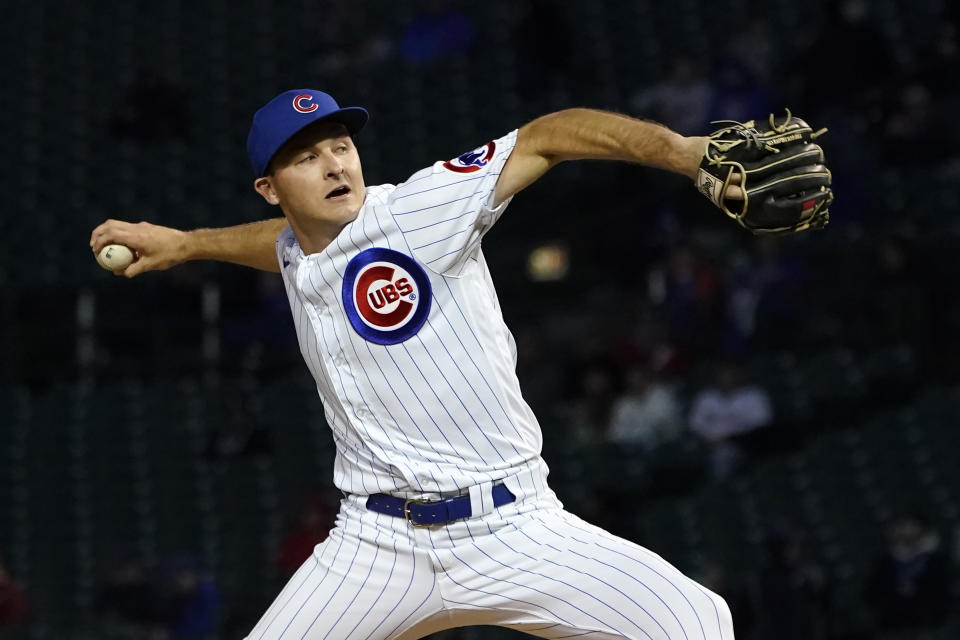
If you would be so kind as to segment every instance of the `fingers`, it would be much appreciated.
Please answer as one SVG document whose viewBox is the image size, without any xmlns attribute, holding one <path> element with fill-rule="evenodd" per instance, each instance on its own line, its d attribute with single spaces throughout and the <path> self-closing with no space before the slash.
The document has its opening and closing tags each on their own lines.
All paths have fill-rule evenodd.
<svg viewBox="0 0 960 640">
<path fill-rule="evenodd" d="M 724 199 L 736 200 L 740 201 L 744 199 L 743 192 L 740 187 L 733 185 L 729 185 L 724 193 Z"/>
<path fill-rule="evenodd" d="M 177 229 L 151 224 L 146 222 L 132 223 L 114 220 L 108 220 L 95 228 L 91 234 L 90 245 L 95 255 L 107 244 L 122 244 L 134 251 L 135 259 L 128 267 L 114 274 L 131 278 L 147 271 L 166 269 L 186 261 L 186 233 Z"/>
<path fill-rule="evenodd" d="M 742 184 L 743 176 L 739 171 L 732 170 L 728 183 L 728 185 L 724 193 L 724 198 L 727 199 L 741 201 L 745 198 L 742 189 L 738 186 Z"/>
<path fill-rule="evenodd" d="M 119 221 L 112 220 L 108 220 L 94 228 L 91 234 L 89 245 L 96 253 L 104 245 L 110 243 L 106 239 L 111 232 L 112 227 Z"/>
<path fill-rule="evenodd" d="M 90 241 L 90 246 L 94 253 L 98 253 L 105 246 L 111 244 L 121 244 L 129 247 L 132 249 L 139 249 L 138 245 L 136 229 L 137 225 L 127 222 L 110 219 L 98 226 L 92 231 Z"/>
<path fill-rule="evenodd" d="M 727 186 L 724 192 L 724 199 L 740 201 L 744 200 L 744 195 L 742 189 L 738 186 L 742 184 L 743 176 L 739 171 L 732 169 Z"/>
<path fill-rule="evenodd" d="M 134 251 L 135 259 L 126 269 L 114 271 L 113 275 L 118 276 L 133 277 L 147 269 L 141 253 L 144 242 L 144 234 L 140 229 L 145 223 L 131 223 L 112 219 L 108 219 L 92 230 L 89 244 L 95 256 L 106 246 L 112 244 L 118 244 L 126 246 Z"/>
<path fill-rule="evenodd" d="M 117 275 L 121 275 L 128 278 L 132 278 L 142 273 L 151 269 L 150 260 L 144 257 L 139 257 L 124 270 L 115 274 Z"/>
</svg>

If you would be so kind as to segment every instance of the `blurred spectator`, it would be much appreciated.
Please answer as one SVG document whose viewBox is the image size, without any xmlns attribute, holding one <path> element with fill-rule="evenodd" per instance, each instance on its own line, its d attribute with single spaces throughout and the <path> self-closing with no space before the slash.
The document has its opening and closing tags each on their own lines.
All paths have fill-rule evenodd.
<svg viewBox="0 0 960 640">
<path fill-rule="evenodd" d="M 758 86 L 764 86 L 778 67 L 783 48 L 774 37 L 772 28 L 768 19 L 763 15 L 752 17 L 744 29 L 738 30 L 737 38 L 731 38 L 731 62 L 735 68 L 739 66 L 750 75 Z"/>
<path fill-rule="evenodd" d="M 664 443 L 675 440 L 679 435 L 682 423 L 679 404 L 672 388 L 657 379 L 654 373 L 648 367 L 634 366 L 626 374 L 627 391 L 613 402 L 611 422 L 607 432 L 607 438 L 611 443 L 637 445 L 649 451 Z"/>
<path fill-rule="evenodd" d="M 602 443 L 610 419 L 613 400 L 615 392 L 613 374 L 609 367 L 598 363 L 592 363 L 581 369 L 578 373 L 576 396 L 569 408 L 569 424 L 571 444 L 574 448 L 595 446 Z"/>
<path fill-rule="evenodd" d="M 299 514 L 296 527 L 287 534 L 282 541 L 276 555 L 275 563 L 285 578 L 290 577 L 310 556 L 317 545 L 326 539 L 334 523 L 334 512 L 322 495 L 317 494 L 311 497 L 303 506 Z"/>
<path fill-rule="evenodd" d="M 447 0 L 421 0 L 420 9 L 404 32 L 401 41 L 401 54 L 406 61 L 414 63 L 425 63 L 468 51 L 473 45 L 476 29 L 471 19 Z"/>
<path fill-rule="evenodd" d="M 901 88 L 898 92 L 895 100 L 891 100 L 891 112 L 885 120 L 885 142 L 890 160 L 905 169 L 914 169 L 925 172 L 932 168 L 937 168 L 950 157 L 956 155 L 957 134 L 943 121 L 937 104 L 929 88 L 920 82 L 914 82 Z"/>
<path fill-rule="evenodd" d="M 244 294 L 252 304 L 253 317 L 246 316 L 239 322 L 233 324 L 231 338 L 238 342 L 244 343 L 252 341 L 263 343 L 273 349 L 296 346 L 296 335 L 290 315 L 289 303 L 287 299 L 282 279 L 276 278 L 276 274 L 260 271 L 254 273 L 255 281 L 254 285 L 255 298 L 249 300 L 251 293 L 249 282 L 244 289 Z"/>
<path fill-rule="evenodd" d="M 669 340 L 679 352 L 676 357 L 681 359 L 713 352 L 718 346 L 721 323 L 721 282 L 715 269 L 704 261 L 699 259 L 690 247 L 678 247 L 672 251 L 665 262 L 651 270 L 648 276 L 648 295 L 651 301 L 662 308 L 666 325 L 670 331 Z"/>
<path fill-rule="evenodd" d="M 115 108 L 112 123 L 113 131 L 118 135 L 146 142 L 186 137 L 189 129 L 189 121 L 185 99 L 181 90 L 157 68 L 147 65 L 140 68 L 132 86 Z"/>
<path fill-rule="evenodd" d="M 771 111 L 771 99 L 769 93 L 750 69 L 731 64 L 725 66 L 718 74 L 718 83 L 715 89 L 706 119 L 708 121 L 734 120 L 743 122 L 753 119 L 764 122 Z M 702 131 L 707 129 L 706 122 L 702 126 Z"/>
<path fill-rule="evenodd" d="M 709 111 L 713 89 L 692 58 L 681 55 L 674 58 L 671 62 L 669 76 L 661 82 L 650 87 L 641 89 L 635 93 L 631 100 L 631 108 L 640 117 L 657 121 L 685 135 L 692 135 L 704 132 L 707 128 Z"/>
<path fill-rule="evenodd" d="M 29 610 L 28 601 L 22 589 L 8 572 L 1 559 L 0 562 L 0 627 L 17 624 L 26 620 Z"/>
<path fill-rule="evenodd" d="M 867 344 L 892 344 L 903 340 L 913 333 L 919 343 L 924 341 L 924 321 L 927 313 L 925 287 L 917 283 L 924 282 L 923 275 L 916 272 L 907 244 L 899 238 L 889 237 L 878 242 L 874 256 L 873 268 L 864 288 L 864 294 L 860 301 L 859 307 L 865 314 L 861 321 L 862 332 L 861 336 Z"/>
<path fill-rule="evenodd" d="M 724 346 L 729 354 L 740 355 L 750 350 L 778 348 L 794 344 L 803 333 L 807 316 L 806 298 L 802 294 L 807 281 L 807 267 L 803 261 L 783 253 L 781 241 L 773 237 L 768 236 L 755 239 L 751 244 L 753 255 L 738 262 L 734 267 L 727 300 L 728 330 Z"/>
<path fill-rule="evenodd" d="M 751 617 L 755 620 L 757 640 L 824 640 L 827 636 L 828 603 L 824 572 L 809 556 L 802 536 L 798 530 L 788 528 L 770 533 L 765 542 L 765 557 L 755 581 L 752 598 L 753 604 Z"/>
<path fill-rule="evenodd" d="M 934 627 L 942 623 L 950 610 L 950 560 L 948 552 L 942 548 L 940 536 L 926 517 L 917 513 L 907 513 L 895 519 L 888 531 L 888 546 L 883 555 L 876 560 L 864 589 L 864 594 L 874 613 L 875 618 L 883 628 Z"/>
<path fill-rule="evenodd" d="M 724 339 L 724 352 L 734 356 L 741 356 L 749 351 L 756 331 L 756 315 L 758 303 L 762 290 L 762 286 L 751 259 L 742 253 L 733 258 L 726 304 L 727 323 Z"/>
<path fill-rule="evenodd" d="M 727 478 L 736 470 L 743 456 L 741 448 L 736 441 L 737 437 L 768 425 L 773 420 L 773 409 L 767 392 L 759 386 L 747 383 L 739 366 L 732 362 L 723 362 L 716 367 L 714 380 L 694 395 L 691 408 L 689 422 L 690 429 L 701 438 L 710 449 L 710 471 L 715 478 Z"/>
<path fill-rule="evenodd" d="M 928 88 L 939 103 L 960 97 L 960 88 L 954 77 L 960 61 L 960 11 L 956 2 L 950 3 L 945 19 L 936 23 L 936 32 L 933 37 L 915 45 L 914 51 L 915 57 L 907 74 L 907 84 L 917 82 Z M 949 12 L 953 14 L 952 20 Z"/>
<path fill-rule="evenodd" d="M 560 388 L 562 384 L 561 377 L 562 368 L 556 360 L 552 351 L 547 347 L 542 327 L 521 326 L 514 330 L 517 353 L 517 376 L 520 381 L 524 397 L 535 413 L 548 410 L 561 395 Z"/>
<path fill-rule="evenodd" d="M 840 109 L 864 123 L 879 123 L 881 116 L 880 107 L 890 94 L 888 84 L 895 76 L 891 45 L 871 22 L 869 3 L 865 0 L 834 0 L 825 14 L 823 28 L 809 30 L 817 36 L 801 47 L 794 62 L 787 71 L 793 74 L 804 74 L 796 108 L 810 114 L 808 120 L 820 122 L 824 112 Z"/>
<path fill-rule="evenodd" d="M 180 555 L 169 559 L 164 569 L 165 575 L 163 597 L 167 626 L 171 639 L 203 638 L 215 633 L 217 630 L 221 596 L 211 575 L 204 570 L 199 560 L 191 555 Z"/>
<path fill-rule="evenodd" d="M 392 39 L 382 32 L 371 30 L 372 23 L 365 23 L 364 13 L 347 4 L 325 3 L 322 8 L 323 19 L 303 21 L 303 41 L 311 47 L 306 53 L 310 60 L 308 65 L 315 75 L 328 76 L 342 73 L 349 67 L 365 69 L 369 71 L 372 65 L 385 61 L 393 51 Z"/>
<path fill-rule="evenodd" d="M 95 608 L 103 616 L 105 624 L 105 633 L 113 637 L 136 638 L 155 636 L 162 628 L 162 615 L 159 590 L 149 579 L 146 568 L 136 555 L 131 553 L 121 553 L 111 564 L 104 583 L 96 599 Z"/>
<path fill-rule="evenodd" d="M 960 566 L 960 525 L 954 525 L 952 533 L 952 547 L 949 552 L 952 563 L 956 566 Z"/>
<path fill-rule="evenodd" d="M 222 419 L 214 424 L 209 434 L 204 454 L 206 458 L 211 460 L 270 454 L 272 449 L 266 430 L 261 426 L 249 404 L 258 396 L 254 393 L 250 395 L 225 395 L 223 399 Z"/>
<path fill-rule="evenodd" d="M 756 315 L 756 341 L 759 348 L 783 347 L 783 340 L 796 341 L 796 336 L 802 335 L 807 315 L 803 292 L 807 282 L 808 270 L 804 261 L 782 251 L 782 241 L 769 236 L 757 240 L 754 245 L 755 255 L 752 270 L 758 297 Z"/>
<path fill-rule="evenodd" d="M 527 0 L 522 10 L 523 14 L 514 33 L 514 40 L 517 53 L 518 71 L 518 87 L 525 98 L 530 99 L 542 96 L 545 90 L 565 84 L 573 53 L 572 40 L 572 30 L 564 11 L 564 3 L 553 0 Z"/>
<path fill-rule="evenodd" d="M 621 367 L 628 368 L 634 366 L 647 366 L 663 375 L 676 375 L 685 372 L 687 364 L 680 359 L 676 350 L 667 338 L 667 330 L 664 324 L 652 309 L 644 307 L 630 324 L 628 330 L 624 331 L 622 342 L 615 347 Z"/>
</svg>

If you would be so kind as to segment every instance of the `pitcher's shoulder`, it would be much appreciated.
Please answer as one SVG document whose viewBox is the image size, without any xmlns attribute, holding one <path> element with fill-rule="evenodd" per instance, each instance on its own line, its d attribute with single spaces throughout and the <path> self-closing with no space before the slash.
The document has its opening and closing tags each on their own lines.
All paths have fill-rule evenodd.
<svg viewBox="0 0 960 640">
<path fill-rule="evenodd" d="M 366 200 L 365 204 L 373 203 L 376 204 L 382 204 L 387 202 L 391 194 L 397 187 L 397 185 L 386 183 L 388 184 L 372 185 L 366 187 Z"/>
</svg>

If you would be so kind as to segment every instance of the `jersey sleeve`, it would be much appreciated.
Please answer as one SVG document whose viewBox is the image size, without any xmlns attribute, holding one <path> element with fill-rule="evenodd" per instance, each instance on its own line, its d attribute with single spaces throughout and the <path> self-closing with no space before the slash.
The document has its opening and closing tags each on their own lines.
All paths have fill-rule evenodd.
<svg viewBox="0 0 960 640">
<path fill-rule="evenodd" d="M 281 271 L 285 272 L 292 262 L 296 261 L 299 253 L 296 238 L 290 226 L 286 226 L 278 235 L 275 243 L 275 247 L 278 263 L 281 267 Z"/>
<path fill-rule="evenodd" d="M 517 130 L 450 160 L 438 162 L 416 173 L 392 192 L 389 199 L 390 210 L 411 251 L 420 262 L 435 272 L 447 275 L 459 275 L 468 261 L 479 249 L 482 237 L 504 211 L 512 197 L 494 207 L 495 188 L 500 174 L 515 145 Z"/>
</svg>

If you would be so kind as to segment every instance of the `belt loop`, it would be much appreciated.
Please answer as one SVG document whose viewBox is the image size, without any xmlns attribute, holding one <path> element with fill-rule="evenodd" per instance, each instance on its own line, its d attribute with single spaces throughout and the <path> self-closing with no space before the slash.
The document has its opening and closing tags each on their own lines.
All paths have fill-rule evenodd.
<svg viewBox="0 0 960 640">
<path fill-rule="evenodd" d="M 493 483 L 488 481 L 470 487 L 469 492 L 472 516 L 484 515 L 493 511 L 494 507 L 492 492 Z"/>
</svg>

